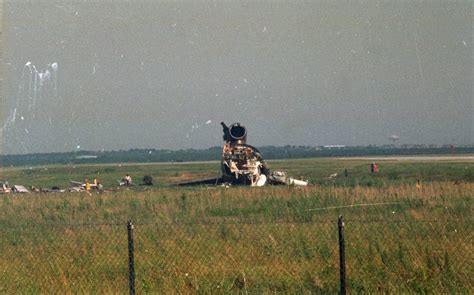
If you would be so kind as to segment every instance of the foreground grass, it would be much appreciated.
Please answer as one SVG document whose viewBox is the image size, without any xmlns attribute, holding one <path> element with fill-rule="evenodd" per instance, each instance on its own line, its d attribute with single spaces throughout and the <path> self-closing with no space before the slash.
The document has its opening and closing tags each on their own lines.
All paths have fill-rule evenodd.
<svg viewBox="0 0 474 295">
<path fill-rule="evenodd" d="M 0 196 L 0 293 L 126 293 L 128 288 L 127 241 L 125 222 L 131 218 L 135 224 L 137 290 L 142 293 L 337 293 L 338 287 L 337 215 L 345 216 L 349 287 L 352 292 L 474 293 L 472 263 L 474 171 L 473 163 L 460 161 L 422 162 L 380 161 L 377 175 L 368 173 L 368 161 L 352 160 L 310 159 L 270 162 L 272 168 L 287 170 L 292 176 L 302 176 L 316 185 L 308 188 L 284 187 L 247 188 L 175 188 L 167 185 L 180 180 L 216 175 L 216 163 L 186 164 L 79 166 L 55 166 L 36 168 L 1 170 L 0 178 L 16 183 L 41 187 L 66 186 L 69 181 L 98 176 L 104 185 L 114 190 L 103 194 L 41 194 Z M 132 174 L 137 182 L 142 175 L 152 175 L 156 184 L 151 190 L 139 186 L 129 190 L 115 190 L 116 180 L 126 173 Z M 423 188 L 418 190 L 414 184 L 417 178 L 422 180 Z M 339 174 L 335 179 L 327 179 L 333 173 Z M 350 172 L 346 178 L 343 174 L 345 168 Z"/>
<path fill-rule="evenodd" d="M 473 244 L 473 201 L 474 183 L 434 182 L 425 183 L 420 191 L 411 182 L 387 184 L 380 186 L 315 186 L 306 188 L 286 187 L 244 188 L 161 188 L 149 191 L 126 190 L 91 196 L 80 194 L 2 196 L 0 200 L 0 273 L 0 293 L 126 293 L 128 285 L 126 220 L 130 218 L 135 222 L 137 288 L 139 292 L 182 293 L 337 293 L 338 287 L 337 215 L 343 214 L 346 220 L 347 259 L 350 290 L 354 292 L 398 292 L 474 293 L 472 264 Z"/>
</svg>

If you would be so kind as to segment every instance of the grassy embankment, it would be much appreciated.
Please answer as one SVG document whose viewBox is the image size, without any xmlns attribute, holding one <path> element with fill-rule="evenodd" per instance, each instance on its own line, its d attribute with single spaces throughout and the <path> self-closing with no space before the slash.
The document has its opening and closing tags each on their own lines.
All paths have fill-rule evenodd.
<svg viewBox="0 0 474 295">
<path fill-rule="evenodd" d="M 112 292 L 125 293 L 127 289 L 127 247 L 125 222 L 129 217 L 137 224 L 135 232 L 137 289 L 141 292 L 186 293 L 338 292 L 337 216 L 342 213 L 346 220 L 347 255 L 349 286 L 352 291 L 389 292 L 457 292 L 472 293 L 474 273 L 472 269 L 473 237 L 472 205 L 474 186 L 471 177 L 473 168 L 471 163 L 409 163 L 383 162 L 379 175 L 372 176 L 367 173 L 367 163 L 360 161 L 309 160 L 274 162 L 272 166 L 286 169 L 293 175 L 302 175 L 323 185 L 301 189 L 290 187 L 240 188 L 178 188 L 158 186 L 152 190 L 122 190 L 100 195 L 70 194 L 42 194 L 23 196 L 1 196 L 0 281 L 0 293 Z M 31 183 L 54 184 L 75 176 L 89 176 L 98 171 L 106 183 L 125 173 L 120 167 L 103 167 L 74 167 L 75 174 L 65 172 L 72 167 L 49 168 L 43 173 L 31 174 Z M 136 175 L 150 171 L 159 184 L 183 178 L 195 170 L 206 176 L 216 165 L 184 165 L 128 166 Z M 329 180 L 316 177 L 340 171 L 348 167 L 350 176 Z M 31 170 L 11 170 L 8 179 L 19 179 Z M 373 203 L 391 203 L 384 205 L 362 206 L 327 209 L 322 208 Z M 424 179 L 421 191 L 414 187 L 414 177 Z M 107 168 L 117 169 L 106 172 Z"/>
</svg>

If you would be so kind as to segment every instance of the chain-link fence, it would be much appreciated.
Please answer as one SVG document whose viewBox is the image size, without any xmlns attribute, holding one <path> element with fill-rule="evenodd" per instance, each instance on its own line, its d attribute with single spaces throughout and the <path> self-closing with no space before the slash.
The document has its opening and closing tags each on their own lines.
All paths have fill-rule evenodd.
<svg viewBox="0 0 474 295">
<path fill-rule="evenodd" d="M 133 230 L 133 276 L 129 272 L 129 242 L 126 224 L 66 225 L 58 226 L 30 225 L 1 228 L 0 247 L 0 293 L 128 293 L 130 286 L 129 277 L 134 278 L 133 286 L 137 293 L 270 293 L 338 293 L 341 289 L 338 221 L 332 220 L 321 222 L 284 223 L 268 222 L 243 223 L 235 221 L 182 223 L 136 223 Z M 474 293 L 473 249 L 473 220 L 429 221 L 369 221 L 347 220 L 344 229 L 347 292 L 390 293 L 409 292 Z"/>
<path fill-rule="evenodd" d="M 473 229 L 474 221 L 452 221 L 403 221 L 395 222 L 373 221 L 347 221 L 346 226 L 346 251 L 348 274 L 348 287 L 355 292 L 411 293 L 474 293 L 474 260 Z"/>
<path fill-rule="evenodd" d="M 127 240 L 127 233 L 125 225 L 96 225 L 70 225 L 60 226 L 30 225 L 6 227 L 0 229 L 0 272 L 0 293 L 16 294 L 23 293 L 46 293 L 50 294 L 65 293 L 122 293 L 128 291 Z"/>
</svg>

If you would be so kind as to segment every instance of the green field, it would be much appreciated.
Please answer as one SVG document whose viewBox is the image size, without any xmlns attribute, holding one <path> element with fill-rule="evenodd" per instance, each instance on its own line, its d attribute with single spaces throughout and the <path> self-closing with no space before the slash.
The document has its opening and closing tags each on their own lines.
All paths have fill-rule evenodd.
<svg viewBox="0 0 474 295">
<path fill-rule="evenodd" d="M 474 164 L 468 161 L 379 161 L 380 174 L 369 174 L 369 160 L 308 159 L 270 162 L 270 168 L 286 170 L 290 175 L 309 179 L 313 186 L 303 188 L 282 186 L 258 188 L 242 187 L 175 187 L 170 184 L 187 179 L 217 175 L 218 163 L 70 166 L 55 166 L 2 170 L 0 178 L 15 184 L 48 188 L 55 185 L 65 188 L 70 180 L 98 177 L 109 191 L 91 196 L 83 193 L 13 195 L 0 195 L 0 273 L 0 293 L 128 293 L 128 269 L 126 220 L 131 219 L 135 222 L 136 287 L 138 293 L 243 293 L 259 294 L 264 293 L 337 293 L 339 286 L 337 219 L 341 213 L 346 221 L 346 253 L 349 290 L 353 292 L 388 293 L 474 293 L 474 260 L 473 230 Z M 129 172 L 137 183 L 144 175 L 152 175 L 156 185 L 152 187 L 136 186 L 130 189 L 117 189 L 116 181 Z M 415 188 L 415 179 L 421 179 L 422 189 Z M 338 173 L 338 177 L 327 179 L 332 173 Z M 344 168 L 348 169 L 349 175 L 344 177 Z"/>
<path fill-rule="evenodd" d="M 425 182 L 440 181 L 461 181 L 474 182 L 474 163 L 468 160 L 414 161 L 383 160 L 378 162 L 380 169 L 378 174 L 368 174 L 371 161 L 367 160 L 344 160 L 323 158 L 321 159 L 286 160 L 269 161 L 269 165 L 272 170 L 285 170 L 290 175 L 297 178 L 302 177 L 309 180 L 313 185 L 364 186 L 383 186 L 397 184 L 414 183 L 417 178 Z M 86 178 L 92 179 L 96 175 L 106 188 L 116 188 L 118 180 L 128 173 L 133 176 L 136 183 L 140 183 L 143 176 L 151 174 L 158 189 L 186 179 L 196 179 L 219 175 L 219 162 L 186 163 L 131 164 L 76 165 L 38 166 L 0 169 L 0 181 L 7 180 L 12 184 L 22 184 L 28 187 L 32 186 L 48 188 L 54 186 L 67 187 L 70 180 L 82 181 Z M 336 178 L 328 180 L 329 175 L 339 173 Z M 344 177 L 344 168 L 348 170 L 349 177 Z"/>
</svg>

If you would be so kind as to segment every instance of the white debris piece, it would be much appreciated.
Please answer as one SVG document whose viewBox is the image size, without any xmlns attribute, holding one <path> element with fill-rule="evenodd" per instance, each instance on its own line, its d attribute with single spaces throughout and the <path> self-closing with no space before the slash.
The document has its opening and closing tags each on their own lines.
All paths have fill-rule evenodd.
<svg viewBox="0 0 474 295">
<path fill-rule="evenodd" d="M 308 184 L 308 182 L 307 181 L 299 180 L 293 178 L 289 178 L 288 184 L 290 185 L 301 186 L 307 186 Z"/>
<path fill-rule="evenodd" d="M 330 179 L 337 177 L 338 173 L 333 173 L 335 174 L 332 174 L 327 178 Z"/>
<path fill-rule="evenodd" d="M 29 191 L 22 185 L 14 185 L 12 189 L 13 192 L 16 193 L 29 193 Z"/>
</svg>

